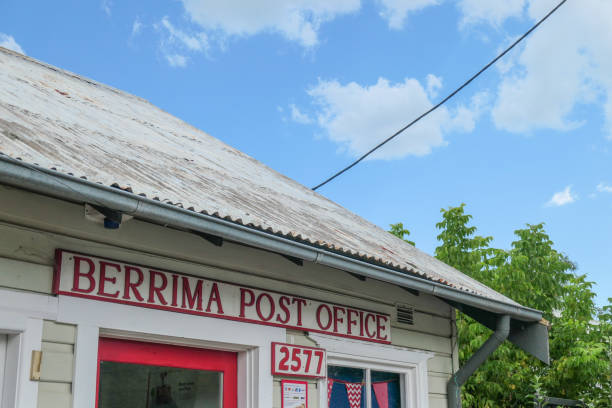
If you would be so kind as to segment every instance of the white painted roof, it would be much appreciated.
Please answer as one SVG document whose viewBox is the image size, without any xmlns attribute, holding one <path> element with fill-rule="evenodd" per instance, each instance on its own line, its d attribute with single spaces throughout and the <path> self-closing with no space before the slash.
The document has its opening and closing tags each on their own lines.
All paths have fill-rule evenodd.
<svg viewBox="0 0 612 408">
<path fill-rule="evenodd" d="M 376 264 L 415 273 L 424 278 L 510 304 L 516 303 L 489 288 L 395 237 L 391 234 L 304 186 L 158 108 L 140 98 L 42 63 L 0 47 L 0 152 L 14 158 L 107 185 L 115 185 L 134 193 L 235 222 Z"/>
</svg>

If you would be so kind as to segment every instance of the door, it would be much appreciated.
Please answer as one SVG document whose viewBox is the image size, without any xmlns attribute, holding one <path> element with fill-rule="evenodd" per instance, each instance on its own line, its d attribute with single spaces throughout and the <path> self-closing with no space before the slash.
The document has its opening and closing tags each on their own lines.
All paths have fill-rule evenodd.
<svg viewBox="0 0 612 408">
<path fill-rule="evenodd" d="M 237 353 L 170 345 L 102 338 L 99 342 L 97 408 L 237 408 Z"/>
</svg>

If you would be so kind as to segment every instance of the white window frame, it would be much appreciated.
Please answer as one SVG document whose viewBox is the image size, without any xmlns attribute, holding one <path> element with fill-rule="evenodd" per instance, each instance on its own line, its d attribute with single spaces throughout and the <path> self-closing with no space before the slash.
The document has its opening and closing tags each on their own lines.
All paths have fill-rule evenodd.
<svg viewBox="0 0 612 408">
<path fill-rule="evenodd" d="M 59 296 L 58 321 L 77 325 L 77 335 L 75 347 L 75 361 L 73 385 L 73 407 L 94 407 L 95 403 L 97 382 L 98 344 L 100 336 L 206 348 L 238 352 L 238 408 L 267 408 L 273 406 L 273 379 L 271 371 L 271 342 L 282 342 L 286 341 L 286 330 L 281 328 L 151 309 L 106 302 L 96 301 L 67 296 Z"/>
<path fill-rule="evenodd" d="M 321 334 L 311 333 L 310 337 L 321 347 L 327 349 L 327 365 L 365 369 L 366 383 L 370 383 L 369 375 L 371 370 L 397 373 L 401 375 L 400 390 L 402 396 L 402 408 L 428 408 L 428 396 L 427 361 L 435 355 L 429 352 L 408 349 L 396 346 L 371 343 L 361 341 L 328 336 Z M 326 380 L 319 380 L 320 397 L 319 406 L 323 408 L 328 407 Z M 367 402 L 366 407 L 371 407 L 371 392 L 370 387 L 366 387 L 365 397 Z"/>
<path fill-rule="evenodd" d="M 4 384 L 5 376 L 4 376 L 6 357 L 7 352 L 8 334 L 0 332 L 0 407 L 2 403 L 2 397 L 3 393 L 2 392 Z"/>
<path fill-rule="evenodd" d="M 36 408 L 38 404 L 38 381 L 30 381 L 30 372 L 32 351 L 41 349 L 42 339 L 43 319 L 55 320 L 57 313 L 57 298 L 45 295 L 0 288 L 0 333 L 7 336 L 5 360 L 4 365 L 4 379 L 0 396 L 0 406 L 4 408 Z"/>
</svg>

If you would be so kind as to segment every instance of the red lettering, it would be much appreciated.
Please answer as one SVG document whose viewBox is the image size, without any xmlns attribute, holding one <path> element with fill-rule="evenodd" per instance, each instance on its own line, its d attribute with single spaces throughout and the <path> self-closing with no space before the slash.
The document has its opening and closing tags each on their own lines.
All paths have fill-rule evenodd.
<svg viewBox="0 0 612 408">
<path fill-rule="evenodd" d="M 359 311 L 360 325 L 360 336 L 363 337 L 364 337 L 364 315 L 363 311 Z"/>
<path fill-rule="evenodd" d="M 321 304 L 317 309 L 316 313 L 316 317 L 317 323 L 320 329 L 323 330 L 328 330 L 331 326 L 333 322 L 332 315 L 332 313 L 329 307 L 325 304 Z M 327 325 L 324 327 L 321 321 L 321 312 L 324 308 L 325 309 L 327 313 Z"/>
<path fill-rule="evenodd" d="M 365 317 L 365 330 L 368 337 L 371 338 L 375 337 L 376 333 L 370 333 L 368 320 L 369 321 L 371 317 L 373 322 L 376 318 L 374 314 L 368 313 Z"/>
<path fill-rule="evenodd" d="M 338 334 L 338 323 L 343 323 L 344 319 L 339 317 L 339 312 L 341 312 L 346 313 L 346 309 L 343 308 L 338 306 L 333 306 L 333 323 L 334 327 L 333 331 Z"/>
<path fill-rule="evenodd" d="M 298 347 L 292 349 L 292 363 L 290 367 L 291 371 L 295 372 L 299 371 L 301 364 L 301 360 L 299 356 L 299 355 L 301 351 Z"/>
<path fill-rule="evenodd" d="M 139 292 L 138 288 L 143 282 L 144 278 L 142 270 L 140 268 L 129 266 L 125 266 L 125 273 L 124 292 L 123 299 L 130 300 L 130 288 L 133 292 L 135 297 L 138 301 L 144 301 L 144 299 Z M 131 281 L 131 272 L 136 272 L 138 276 L 137 282 L 133 283 Z"/>
<path fill-rule="evenodd" d="M 266 293 L 263 293 L 258 296 L 256 304 L 256 308 L 257 314 L 261 320 L 265 321 L 269 321 L 273 316 L 275 311 L 274 301 L 270 295 Z M 269 305 L 269 313 L 267 317 L 264 317 L 263 312 L 262 314 L 261 302 L 263 298 L 267 298 Z"/>
<path fill-rule="evenodd" d="M 285 315 L 286 316 L 282 319 L 281 320 L 280 313 L 277 315 L 276 320 L 277 321 L 283 324 L 287 324 L 290 319 L 290 313 L 288 308 L 286 307 L 290 304 L 290 299 L 286 296 L 280 296 L 279 300 L 279 304 L 280 310 L 281 308 Z"/>
<path fill-rule="evenodd" d="M 280 347 L 279 352 L 283 354 L 285 356 L 280 360 L 279 365 L 279 370 L 284 371 L 288 371 L 289 369 L 287 362 L 289 359 L 289 351 L 288 347 L 284 346 Z"/>
<path fill-rule="evenodd" d="M 182 277 L 182 308 L 190 307 L 188 309 L 193 309 L 197 302 L 196 310 L 202 311 L 202 280 L 198 279 L 193 294 L 191 291 L 188 277 Z M 186 302 L 186 298 L 187 300 L 187 305 Z"/>
<path fill-rule="evenodd" d="M 178 276 L 173 274 L 172 277 L 172 299 L 171 306 L 175 306 L 174 307 L 178 306 L 177 302 L 178 290 Z"/>
<path fill-rule="evenodd" d="M 77 256 L 74 256 L 74 267 L 73 284 L 72 291 L 77 292 L 86 293 L 90 293 L 94 290 L 95 286 L 95 279 L 93 278 L 93 274 L 95 270 L 95 266 L 93 261 L 91 259 Z M 81 276 L 87 278 L 89 282 L 89 287 L 85 289 L 80 288 L 80 280 Z M 81 262 L 85 261 L 89 267 L 88 272 L 84 273 L 81 272 Z"/>
<path fill-rule="evenodd" d="M 307 358 L 305 368 L 306 373 L 308 374 L 310 367 L 312 356 L 313 350 L 309 349 L 303 349 L 303 354 L 305 354 Z M 314 373 L 317 374 L 319 373 Z"/>
<path fill-rule="evenodd" d="M 384 337 L 382 337 L 382 333 L 386 328 L 387 317 L 382 315 L 377 315 L 376 319 L 377 321 L 377 338 L 380 340 L 387 340 L 387 336 L 386 333 Z M 381 321 L 383 321 L 382 323 L 381 325 Z"/>
<path fill-rule="evenodd" d="M 206 312 L 210 312 L 211 310 L 211 305 L 213 301 L 216 302 L 217 306 L 217 313 L 220 314 L 224 314 L 224 313 L 217 284 L 218 283 L 213 283 L 212 286 L 211 290 L 211 294 L 207 305 Z"/>
<path fill-rule="evenodd" d="M 156 294 L 159 300 L 163 305 L 167 305 L 167 303 L 163 296 L 162 292 L 167 286 L 167 280 L 166 275 L 162 273 L 154 270 L 149 270 L 149 294 L 148 303 L 155 303 L 155 296 Z M 156 277 L 161 277 L 161 284 L 158 288 L 155 283 Z"/>
<path fill-rule="evenodd" d="M 357 315 L 359 314 L 358 311 L 351 309 L 347 309 L 347 334 L 352 334 L 352 326 L 358 323 L 358 321 L 352 319 L 351 314 L 353 314 L 353 313 Z"/>
<path fill-rule="evenodd" d="M 98 295 L 116 298 L 120 295 L 118 290 L 114 293 L 105 293 L 105 283 L 108 282 L 115 284 L 116 282 L 116 277 L 110 277 L 110 278 L 106 276 L 106 268 L 111 267 L 116 268 L 118 272 L 121 270 L 120 265 L 114 263 L 110 263 L 105 261 L 100 261 L 100 277 L 99 288 L 97 293 Z"/>
<path fill-rule="evenodd" d="M 306 305 L 306 300 L 298 298 L 292 298 L 292 303 L 298 304 L 297 305 L 297 326 L 302 326 L 302 306 Z"/>
<path fill-rule="evenodd" d="M 316 370 L 317 375 L 319 375 L 323 372 L 321 371 L 323 359 L 324 356 L 323 351 L 319 350 L 316 350 L 314 353 L 317 358 L 318 356 L 317 372 Z"/>
<path fill-rule="evenodd" d="M 253 291 L 249 289 L 245 288 L 240 288 L 240 313 L 239 317 L 245 317 L 245 311 L 246 307 L 252 307 L 255 301 L 255 296 Z M 246 297 L 247 293 L 250 297 L 250 300 L 248 301 L 247 302 Z"/>
</svg>

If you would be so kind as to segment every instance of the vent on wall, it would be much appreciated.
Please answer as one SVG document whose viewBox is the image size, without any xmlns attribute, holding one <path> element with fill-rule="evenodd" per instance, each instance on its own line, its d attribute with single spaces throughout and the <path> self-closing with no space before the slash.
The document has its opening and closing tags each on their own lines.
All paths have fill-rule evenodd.
<svg viewBox="0 0 612 408">
<path fill-rule="evenodd" d="M 401 305 L 396 306 L 397 318 L 397 322 L 402 324 L 413 325 L 414 325 L 414 311 L 413 307 Z"/>
</svg>

